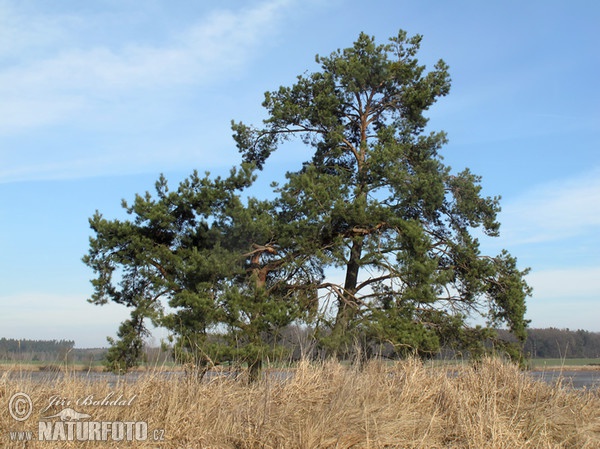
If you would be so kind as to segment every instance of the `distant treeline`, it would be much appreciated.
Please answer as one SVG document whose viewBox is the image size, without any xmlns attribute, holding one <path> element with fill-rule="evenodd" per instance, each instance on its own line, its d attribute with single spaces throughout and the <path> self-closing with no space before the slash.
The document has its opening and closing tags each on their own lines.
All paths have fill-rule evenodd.
<svg viewBox="0 0 600 449">
<path fill-rule="evenodd" d="M 94 361 L 102 359 L 106 351 L 105 349 L 94 350 L 92 349 L 74 349 L 75 342 L 71 340 L 42 340 L 14 339 L 0 338 L 0 360 L 5 361 L 22 361 L 27 362 L 31 361 L 52 362 Z"/>
<path fill-rule="evenodd" d="M 600 358 L 600 333 L 581 330 L 575 330 L 551 328 L 545 328 L 543 329 L 528 329 L 528 337 L 525 344 L 525 354 L 531 358 Z"/>
<path fill-rule="evenodd" d="M 43 361 L 54 360 L 58 357 L 66 357 L 69 352 L 73 349 L 75 342 L 70 340 L 39 340 L 17 339 L 12 339 L 0 338 L 0 359 L 3 360 L 27 361 L 32 360 L 38 360 Z"/>
<path fill-rule="evenodd" d="M 600 358 L 600 332 L 592 332 L 584 330 L 576 330 L 552 328 L 532 328 L 528 330 L 528 335 L 524 347 L 524 353 L 527 358 Z M 312 348 L 313 343 L 309 333 L 305 330 L 289 326 L 284 333 L 285 341 L 284 345 L 290 349 L 294 359 L 307 355 L 310 357 L 314 355 Z M 434 358 L 468 357 L 468 355 L 445 346 Z M 507 331 L 499 330 L 498 333 L 501 338 L 509 341 L 514 340 L 514 336 L 510 335 Z M 380 353 L 385 358 L 387 354 L 384 348 Z"/>
<path fill-rule="evenodd" d="M 552 328 L 529 329 L 524 351 L 528 358 L 600 358 L 600 333 L 583 330 L 575 330 Z M 75 342 L 70 340 L 23 340 L 0 338 L 0 360 L 9 361 L 77 362 L 88 363 L 102 361 L 107 352 L 107 348 L 74 348 Z M 290 326 L 285 333 L 285 344 L 288 348 L 290 357 L 295 360 L 307 355 L 314 355 L 310 334 L 306 329 Z M 144 360 L 150 363 L 162 363 L 172 358 L 170 348 L 154 348 L 146 347 L 144 351 Z"/>
</svg>

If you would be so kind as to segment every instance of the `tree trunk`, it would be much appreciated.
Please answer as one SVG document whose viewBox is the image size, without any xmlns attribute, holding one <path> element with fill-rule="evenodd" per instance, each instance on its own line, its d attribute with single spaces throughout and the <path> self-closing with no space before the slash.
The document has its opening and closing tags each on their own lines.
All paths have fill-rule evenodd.
<svg viewBox="0 0 600 449">
<path fill-rule="evenodd" d="M 260 378 L 263 362 L 260 357 L 249 363 L 248 370 L 248 383 L 252 384 L 258 381 Z"/>
<path fill-rule="evenodd" d="M 342 295 L 338 300 L 338 308 L 335 322 L 332 331 L 333 353 L 334 357 L 343 358 L 347 356 L 351 348 L 351 343 L 349 329 L 356 314 L 358 305 L 355 298 L 357 284 L 364 237 L 360 236 L 355 236 L 353 241 L 348 262 L 346 268 L 346 275 L 344 285 L 344 291 Z"/>
</svg>

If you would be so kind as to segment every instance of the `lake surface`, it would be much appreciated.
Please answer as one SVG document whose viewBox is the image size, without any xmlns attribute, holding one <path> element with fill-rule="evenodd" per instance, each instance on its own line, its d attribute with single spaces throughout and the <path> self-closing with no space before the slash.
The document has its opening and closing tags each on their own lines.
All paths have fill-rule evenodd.
<svg viewBox="0 0 600 449">
<path fill-rule="evenodd" d="M 532 371 L 527 373 L 537 379 L 553 384 L 560 381 L 564 386 L 569 386 L 576 389 L 591 389 L 600 387 L 600 370 L 561 370 L 551 371 Z"/>
</svg>

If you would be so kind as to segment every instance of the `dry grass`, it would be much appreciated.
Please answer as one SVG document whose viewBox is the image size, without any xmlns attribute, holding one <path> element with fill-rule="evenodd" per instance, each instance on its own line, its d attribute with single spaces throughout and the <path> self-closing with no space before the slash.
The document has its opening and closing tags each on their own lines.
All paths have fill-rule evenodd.
<svg viewBox="0 0 600 449">
<path fill-rule="evenodd" d="M 6 373 L 0 380 L 0 448 L 78 448 L 82 447 L 192 449 L 207 448 L 492 448 L 600 448 L 600 396 L 597 391 L 577 391 L 536 381 L 514 367 L 497 360 L 488 360 L 476 366 L 459 367 L 451 376 L 443 369 L 426 367 L 414 360 L 390 365 L 373 361 L 361 371 L 332 362 L 319 365 L 303 362 L 298 365 L 293 376 L 283 381 L 272 375 L 252 386 L 223 376 L 202 382 L 188 379 L 166 379 L 159 373 L 147 374 L 134 382 L 110 385 L 106 382 L 89 382 L 77 377 L 67 377 L 52 383 L 11 379 Z M 39 419 L 61 410 L 63 405 L 41 413 L 53 396 L 69 399 L 74 410 L 90 414 L 93 421 L 147 421 L 149 441 L 115 442 L 45 441 L 11 442 L 9 431 L 31 431 L 37 440 Z M 33 413 L 26 422 L 15 422 L 7 412 L 10 397 L 17 392 L 26 392 L 33 400 Z M 73 401 L 93 395 L 95 399 L 101 399 L 112 393 L 112 398 L 134 399 L 127 406 L 77 406 Z M 151 441 L 155 429 L 164 429 L 164 442 Z"/>
</svg>

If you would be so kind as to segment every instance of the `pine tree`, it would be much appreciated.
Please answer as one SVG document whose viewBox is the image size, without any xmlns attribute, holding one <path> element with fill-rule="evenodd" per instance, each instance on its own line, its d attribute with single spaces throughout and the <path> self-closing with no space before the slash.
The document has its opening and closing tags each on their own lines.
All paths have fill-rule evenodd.
<svg viewBox="0 0 600 449">
<path fill-rule="evenodd" d="M 397 356 L 413 353 L 430 356 L 443 346 L 465 348 L 477 356 L 491 341 L 518 360 L 526 336 L 525 299 L 531 293 L 515 258 L 505 251 L 496 256 L 482 255 L 475 231 L 488 237 L 499 236 L 499 197 L 482 197 L 480 178 L 466 169 L 456 173 L 443 163 L 440 151 L 446 142 L 445 133 L 428 131 L 425 112 L 451 89 L 447 65 L 440 60 L 429 73 L 416 59 L 422 37 L 409 37 L 402 31 L 387 44 L 377 45 L 374 39 L 362 33 L 352 47 L 316 59 L 321 70 L 298 78 L 296 84 L 265 94 L 266 120 L 261 128 L 233 122 L 232 129 L 244 162 L 225 178 L 201 177 L 195 172 L 172 192 L 163 176 L 156 183 L 155 194 L 137 195 L 132 205 L 122 202 L 132 220 L 107 220 L 98 212 L 89 221 L 94 233 L 84 262 L 95 271 L 93 303 L 117 302 L 132 309 L 132 319 L 123 323 L 109 353 L 110 365 L 122 371 L 138 362 L 147 321 L 170 330 L 178 359 L 204 370 L 227 359 L 247 363 L 254 380 L 264 359 L 284 354 L 280 332 L 291 324 L 307 324 L 316 328 L 320 347 L 331 355 L 347 359 L 358 351 L 365 356 L 385 350 Z M 275 150 L 298 136 L 310 155 L 303 165 L 287 173 L 285 184 L 276 187 L 274 200 L 256 199 L 246 192 Z M 495 329 L 506 325 L 516 343 L 497 340 Z M 484 317 L 486 326 L 470 326 L 470 319 Z"/>
<path fill-rule="evenodd" d="M 472 231 L 479 227 L 486 236 L 498 236 L 499 198 L 481 197 L 480 178 L 467 170 L 455 174 L 442 161 L 439 151 L 446 142 L 445 132 L 426 132 L 428 121 L 424 114 L 442 96 L 448 94 L 451 85 L 446 65 L 441 59 L 429 73 L 416 59 L 422 36 L 409 37 L 401 30 L 387 45 L 376 45 L 374 38 L 361 34 L 353 47 L 337 51 L 326 57 L 316 56 L 322 70 L 299 78 L 295 84 L 266 94 L 263 105 L 269 114 L 261 129 L 233 122 L 234 137 L 245 161 L 263 167 L 271 153 L 289 139 L 299 137 L 313 152 L 301 169 L 287 174 L 287 182 L 279 190 L 278 210 L 282 220 L 297 227 L 297 252 L 318 254 L 322 268 L 333 267 L 344 271 L 344 282 L 323 284 L 336 299 L 336 312 L 326 344 L 333 353 L 346 356 L 358 340 L 391 344 L 398 351 L 435 352 L 450 334 L 465 342 L 468 318 L 478 314 L 487 318 L 489 327 L 507 324 L 522 344 L 525 337 L 525 299 L 530 291 L 516 265 L 516 260 L 505 251 L 494 258 L 482 255 Z M 487 328 L 480 333 L 481 339 L 490 334 Z"/>
</svg>

